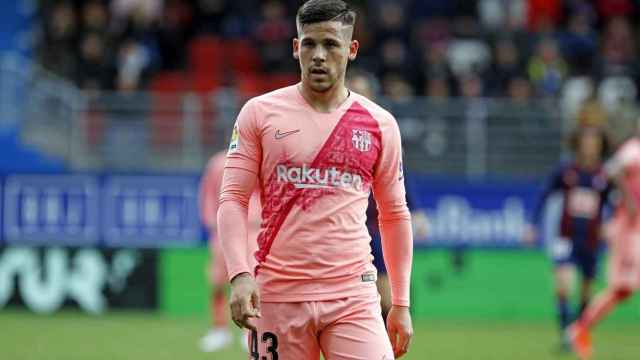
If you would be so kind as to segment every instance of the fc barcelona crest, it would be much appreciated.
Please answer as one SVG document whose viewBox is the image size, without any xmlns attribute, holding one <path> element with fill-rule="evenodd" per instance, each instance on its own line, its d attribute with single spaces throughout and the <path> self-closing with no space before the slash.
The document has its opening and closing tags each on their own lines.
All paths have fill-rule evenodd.
<svg viewBox="0 0 640 360">
<path fill-rule="evenodd" d="M 371 135 L 368 131 L 359 129 L 352 129 L 352 143 L 354 147 L 358 150 L 362 152 L 366 152 L 370 150 L 371 146 Z"/>
</svg>

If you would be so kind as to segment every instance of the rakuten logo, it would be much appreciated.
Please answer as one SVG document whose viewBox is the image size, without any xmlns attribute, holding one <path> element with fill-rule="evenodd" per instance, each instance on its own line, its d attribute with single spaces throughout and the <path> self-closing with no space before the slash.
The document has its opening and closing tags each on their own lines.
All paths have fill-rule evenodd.
<svg viewBox="0 0 640 360">
<path fill-rule="evenodd" d="M 360 175 L 340 171 L 334 167 L 323 169 L 311 168 L 305 164 L 301 167 L 288 167 L 285 165 L 277 165 L 276 169 L 278 182 L 293 183 L 296 188 L 327 188 L 338 187 L 345 188 L 352 187 L 357 190 L 363 190 L 362 179 Z"/>
</svg>

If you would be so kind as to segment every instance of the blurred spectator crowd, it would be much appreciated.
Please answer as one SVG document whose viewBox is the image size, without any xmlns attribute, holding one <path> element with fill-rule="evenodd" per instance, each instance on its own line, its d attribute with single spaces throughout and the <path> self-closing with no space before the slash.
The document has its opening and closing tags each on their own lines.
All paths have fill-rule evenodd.
<svg viewBox="0 0 640 360">
<path fill-rule="evenodd" d="M 452 97 L 508 97 L 517 102 L 527 102 L 534 98 L 559 98 L 568 116 L 583 124 L 600 124 L 620 115 L 636 117 L 636 99 L 640 76 L 638 57 L 638 19 L 640 0 L 361 0 L 350 2 L 359 13 L 355 35 L 361 45 L 359 57 L 353 65 L 374 75 L 382 94 L 396 101 L 406 101 L 414 96 L 427 95 L 434 99 Z M 73 80 L 81 89 L 126 91 L 143 89 L 175 91 L 190 90 L 205 92 L 230 84 L 248 96 L 297 81 L 297 65 L 291 54 L 291 40 L 295 35 L 295 12 L 302 2 L 290 0 L 78 0 L 47 1 L 41 0 L 42 28 L 39 44 L 39 61 L 50 71 Z"/>
</svg>

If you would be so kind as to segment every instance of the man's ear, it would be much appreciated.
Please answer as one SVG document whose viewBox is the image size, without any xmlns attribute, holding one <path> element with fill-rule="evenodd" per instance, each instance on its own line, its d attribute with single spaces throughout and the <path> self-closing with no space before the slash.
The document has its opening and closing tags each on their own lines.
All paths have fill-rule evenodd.
<svg viewBox="0 0 640 360">
<path fill-rule="evenodd" d="M 299 44 L 300 46 L 299 39 L 297 38 L 293 38 L 293 45 L 292 43 L 293 55 L 294 59 L 299 59 Z"/>
<path fill-rule="evenodd" d="M 352 40 L 349 47 L 349 52 L 348 59 L 352 61 L 356 59 L 359 47 L 359 42 L 356 40 Z"/>
</svg>

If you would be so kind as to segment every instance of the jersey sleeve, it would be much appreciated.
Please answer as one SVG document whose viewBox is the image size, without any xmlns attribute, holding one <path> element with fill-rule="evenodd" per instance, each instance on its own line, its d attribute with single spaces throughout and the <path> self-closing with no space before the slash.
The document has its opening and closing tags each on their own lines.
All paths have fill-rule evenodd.
<svg viewBox="0 0 640 360">
<path fill-rule="evenodd" d="M 262 157 L 262 153 L 260 137 L 260 131 L 256 114 L 256 105 L 254 101 L 250 100 L 242 108 L 238 116 L 232 132 L 227 157 L 227 162 L 225 168 L 242 168 L 255 174 L 259 174 L 260 166 L 260 160 Z"/>
<path fill-rule="evenodd" d="M 392 304 L 402 306 L 409 306 L 410 284 L 413 250 L 413 242 L 410 213 L 407 206 L 402 165 L 402 150 L 400 133 L 396 121 L 391 117 L 386 124 L 382 126 L 382 142 L 381 151 L 374 174 L 373 185 L 373 191 L 378 209 L 378 219 L 381 236 L 384 260 L 389 275 L 391 286 Z"/>
<path fill-rule="evenodd" d="M 238 168 L 226 168 L 223 177 L 223 183 L 220 198 L 220 206 L 217 216 L 219 241 L 221 241 L 229 279 L 230 281 L 237 275 L 245 272 L 252 273 L 252 270 L 249 265 L 247 259 L 248 252 L 250 251 L 248 238 L 249 234 L 248 227 L 249 204 L 252 193 L 254 191 L 257 179 L 256 174 L 244 169 Z"/>
<path fill-rule="evenodd" d="M 234 128 L 229 147 L 222 183 L 219 201 L 218 222 L 218 233 L 223 249 L 229 280 L 244 272 L 252 272 L 247 260 L 249 248 L 248 243 L 248 209 L 251 195 L 255 189 L 259 174 L 262 155 L 260 137 L 253 101 L 249 100 L 242 109 L 239 114 Z"/>
</svg>

